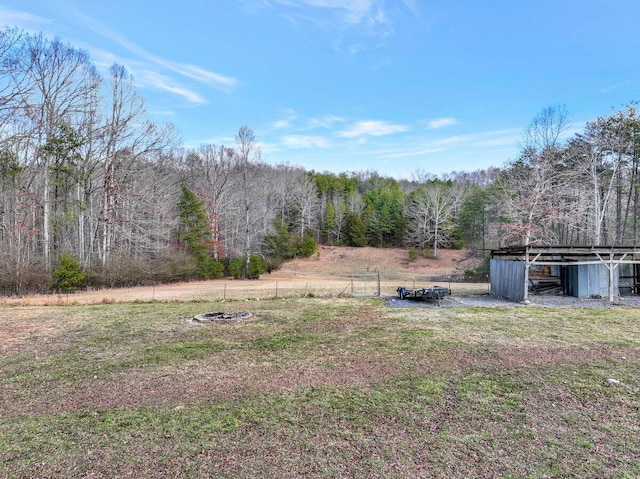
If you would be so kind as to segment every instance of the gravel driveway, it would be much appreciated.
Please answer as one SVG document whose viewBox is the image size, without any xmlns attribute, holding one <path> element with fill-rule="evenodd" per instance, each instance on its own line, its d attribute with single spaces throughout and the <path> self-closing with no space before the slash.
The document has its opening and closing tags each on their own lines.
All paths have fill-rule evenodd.
<svg viewBox="0 0 640 479">
<path fill-rule="evenodd" d="M 528 307 L 581 308 L 640 307 L 640 296 L 625 296 L 617 298 L 612 304 L 607 299 L 579 298 L 561 295 L 531 295 L 529 304 L 520 303 L 486 294 L 457 296 L 454 294 L 447 296 L 437 304 L 433 302 L 411 300 L 407 299 L 401 300 L 396 296 L 386 296 L 387 304 L 392 307 L 402 308 L 421 307 L 458 307 L 462 306 L 485 307 Z"/>
</svg>

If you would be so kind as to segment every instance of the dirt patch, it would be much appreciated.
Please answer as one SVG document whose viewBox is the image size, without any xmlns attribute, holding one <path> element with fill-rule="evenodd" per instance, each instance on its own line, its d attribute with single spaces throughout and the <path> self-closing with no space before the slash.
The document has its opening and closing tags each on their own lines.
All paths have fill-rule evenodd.
<svg viewBox="0 0 640 479">
<path fill-rule="evenodd" d="M 295 259 L 284 264 L 281 271 L 301 272 L 328 275 L 342 274 L 347 275 L 356 272 L 379 272 L 392 274 L 405 273 L 438 276 L 452 275 L 460 270 L 461 264 L 466 262 L 468 257 L 468 250 L 440 250 L 436 259 L 420 255 L 414 260 L 410 260 L 408 250 L 400 248 L 348 247 L 321 246 L 318 255 L 305 258 Z"/>
</svg>

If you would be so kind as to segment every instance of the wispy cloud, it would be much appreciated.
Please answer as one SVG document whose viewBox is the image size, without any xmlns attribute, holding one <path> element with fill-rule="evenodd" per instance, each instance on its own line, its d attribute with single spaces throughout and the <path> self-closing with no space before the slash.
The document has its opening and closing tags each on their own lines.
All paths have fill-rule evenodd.
<svg viewBox="0 0 640 479">
<path fill-rule="evenodd" d="M 163 63 L 169 69 L 184 76 L 208 85 L 213 88 L 229 93 L 235 90 L 239 85 L 239 81 L 235 78 L 206 70 L 194 65 L 171 62 L 165 60 Z"/>
<path fill-rule="evenodd" d="M 449 126 L 455 125 L 458 123 L 457 119 L 449 117 L 445 117 L 447 118 L 441 118 L 432 120 L 428 122 L 428 128 L 431 129 L 438 129 Z"/>
<path fill-rule="evenodd" d="M 606 93 L 617 90 L 624 86 L 624 84 L 622 83 L 617 83 L 615 84 L 609 85 L 598 90 L 601 93 Z"/>
<path fill-rule="evenodd" d="M 113 52 L 98 48 L 81 40 L 75 42 L 91 53 L 96 65 L 105 69 L 115 62 L 125 64 L 133 73 L 138 83 L 152 86 L 179 96 L 191 103 L 199 105 L 207 102 L 203 95 L 194 91 L 193 86 L 187 85 L 185 79 L 227 93 L 232 93 L 241 83 L 233 77 L 204 69 L 198 66 L 174 61 L 154 55 L 132 42 L 122 35 L 106 27 L 70 6 L 67 6 L 67 20 L 75 20 L 75 28 L 80 25 L 132 54 L 133 58 L 125 58 Z M 0 24 L 15 26 L 32 33 L 50 32 L 57 23 L 53 20 L 22 11 L 12 10 L 0 7 Z M 56 34 L 65 25 L 57 25 Z"/>
<path fill-rule="evenodd" d="M 383 0 L 272 0 L 263 2 L 262 6 L 276 11 L 293 25 L 310 24 L 327 31 L 341 33 L 334 46 L 340 49 L 344 49 L 353 55 L 363 50 L 368 50 L 384 45 L 385 41 L 395 32 L 397 23 L 403 16 L 418 17 L 420 13 L 419 5 L 416 0 L 404 0 L 391 6 Z M 242 0 L 246 6 L 250 0 Z M 251 11 L 256 12 L 254 7 Z"/>
<path fill-rule="evenodd" d="M 378 16 L 377 11 L 374 7 L 379 4 L 381 8 L 380 2 L 372 0 L 274 0 L 277 5 L 293 10 L 294 8 L 301 14 L 310 10 L 316 10 L 325 13 L 330 12 L 334 19 L 340 20 L 342 24 L 349 25 L 357 25 L 366 22 L 371 23 Z M 321 20 L 322 17 L 317 17 L 314 21 L 323 23 L 327 20 Z M 314 18 L 308 16 L 306 18 Z"/>
<path fill-rule="evenodd" d="M 420 8 L 419 1 L 417 0 L 402 0 L 402 2 L 408 10 L 409 9 L 414 15 L 418 16 L 420 12 Z"/>
<path fill-rule="evenodd" d="M 183 98 L 190 103 L 197 105 L 207 104 L 206 98 L 194 91 L 175 82 L 171 77 L 147 70 L 142 72 L 142 75 L 136 77 L 136 82 L 142 86 L 150 87 L 177 95 Z"/>
<path fill-rule="evenodd" d="M 443 148 L 423 148 L 425 149 L 416 150 L 396 151 L 385 153 L 381 153 L 378 157 L 385 159 L 393 159 L 424 156 L 429 154 L 442 152 L 446 150 Z"/>
<path fill-rule="evenodd" d="M 521 128 L 514 128 L 512 129 L 494 130 L 463 135 L 457 135 L 429 140 L 418 141 L 413 144 L 408 144 L 400 145 L 394 150 L 380 155 L 381 158 L 395 158 L 418 157 L 430 154 L 456 150 L 457 151 L 477 151 L 489 149 L 494 149 L 499 146 L 507 147 L 510 150 L 516 147 L 517 141 L 521 134 Z"/>
<path fill-rule="evenodd" d="M 398 124 L 392 124 L 385 121 L 371 120 L 363 121 L 358 122 L 350 128 L 342 131 L 337 134 L 341 137 L 354 138 L 368 136 L 381 136 L 394 134 L 404 132 L 409 129 L 407 126 Z"/>
<path fill-rule="evenodd" d="M 0 25 L 3 25 L 11 27 L 17 27 L 31 33 L 39 33 L 44 25 L 52 24 L 51 20 L 26 12 L 11 10 L 0 7 Z"/>
<path fill-rule="evenodd" d="M 290 108 L 286 108 L 283 112 L 283 118 L 275 121 L 272 125 L 272 129 L 277 130 L 282 130 L 289 129 L 293 128 L 298 117 L 297 113 L 294 109 Z"/>
<path fill-rule="evenodd" d="M 518 140 L 522 134 L 522 128 L 512 128 L 508 129 L 493 130 L 463 135 L 457 135 L 433 141 L 435 143 L 445 145 L 456 145 L 467 144 L 471 146 L 478 147 L 494 146 L 499 143 L 505 145 L 516 145 Z"/>
<path fill-rule="evenodd" d="M 291 136 L 287 136 L 282 139 L 282 143 L 284 147 L 291 148 L 330 148 L 330 142 L 325 138 L 320 136 L 298 135 L 293 135 Z"/>
<path fill-rule="evenodd" d="M 239 83 L 235 78 L 206 70 L 197 66 L 176 62 L 151 54 L 142 48 L 130 41 L 119 33 L 105 27 L 87 17 L 83 16 L 87 26 L 100 35 L 150 63 L 156 67 L 161 66 L 179 75 L 228 93 L 236 89 Z"/>
<path fill-rule="evenodd" d="M 274 129 L 279 130 L 286 129 L 290 127 L 290 121 L 286 119 L 282 119 L 284 120 L 279 120 L 274 123 L 273 126 Z"/>
<path fill-rule="evenodd" d="M 325 116 L 314 118 L 309 118 L 304 129 L 314 129 L 321 128 L 325 129 L 332 128 L 338 123 L 346 122 L 344 118 L 336 115 L 325 115 Z"/>
<path fill-rule="evenodd" d="M 95 58 L 96 64 L 105 68 L 117 61 L 126 65 L 131 69 L 138 82 L 175 94 L 194 104 L 199 105 L 207 102 L 203 95 L 194 91 L 192 86 L 185 85 L 183 80 L 191 80 L 197 83 L 225 93 L 231 93 L 239 87 L 240 82 L 234 77 L 207 70 L 198 66 L 174 61 L 152 54 L 129 40 L 119 33 L 106 27 L 90 17 L 68 6 L 67 11 L 69 19 L 73 18 L 79 24 L 114 44 L 134 55 L 133 59 L 127 59 L 108 51 L 97 49 L 91 45 L 85 45 L 85 49 L 91 52 Z M 9 24 L 23 29 L 27 31 L 41 32 L 49 30 L 46 26 L 55 24 L 52 20 L 21 11 L 10 10 L 0 7 L 0 24 Z"/>
<path fill-rule="evenodd" d="M 288 129 L 292 131 L 304 132 L 321 129 L 333 129 L 337 124 L 346 122 L 344 117 L 330 114 L 322 116 L 307 118 L 299 116 L 293 109 L 287 110 L 284 118 L 276 121 L 272 124 L 272 128 L 276 130 L 283 130 Z"/>
</svg>

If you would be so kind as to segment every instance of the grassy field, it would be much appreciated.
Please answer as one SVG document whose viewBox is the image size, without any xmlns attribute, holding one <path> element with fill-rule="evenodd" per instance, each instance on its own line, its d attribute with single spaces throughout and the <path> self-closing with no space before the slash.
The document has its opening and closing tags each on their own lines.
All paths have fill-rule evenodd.
<svg viewBox="0 0 640 479">
<path fill-rule="evenodd" d="M 475 308 L 467 307 L 392 309 L 379 299 L 311 299 L 243 302 L 162 302 L 38 307 L 8 306 L 0 307 L 0 477 L 15 478 L 295 477 L 368 478 L 466 477 L 539 478 L 545 477 L 640 478 L 640 310 L 631 308 L 581 309 L 529 307 Z M 188 320 L 197 313 L 222 310 L 252 312 L 256 320 L 238 324 L 194 324 Z"/>
</svg>

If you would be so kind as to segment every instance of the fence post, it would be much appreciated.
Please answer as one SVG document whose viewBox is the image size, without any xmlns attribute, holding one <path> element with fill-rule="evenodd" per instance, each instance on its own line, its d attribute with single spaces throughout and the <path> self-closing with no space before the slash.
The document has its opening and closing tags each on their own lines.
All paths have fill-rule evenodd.
<svg viewBox="0 0 640 479">
<path fill-rule="evenodd" d="M 380 271 L 377 271 L 377 294 L 379 298 L 381 295 L 381 284 Z"/>
<path fill-rule="evenodd" d="M 275 299 L 278 299 L 278 281 L 276 281 L 275 290 Z"/>
</svg>

